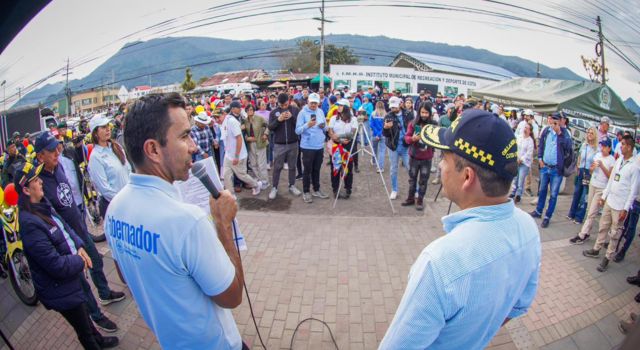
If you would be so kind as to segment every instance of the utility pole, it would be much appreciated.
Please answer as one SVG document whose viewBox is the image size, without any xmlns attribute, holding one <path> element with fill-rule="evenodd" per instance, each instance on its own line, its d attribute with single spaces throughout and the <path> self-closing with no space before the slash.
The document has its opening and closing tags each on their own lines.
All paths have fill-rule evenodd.
<svg viewBox="0 0 640 350">
<path fill-rule="evenodd" d="M 605 73 L 606 69 L 605 68 L 604 45 L 604 36 L 602 30 L 602 22 L 600 16 L 597 16 L 597 17 L 596 21 L 598 26 L 598 30 L 599 44 L 596 46 L 596 53 L 601 59 L 601 82 L 603 85 L 606 84 Z M 598 51 L 598 46 L 599 45 L 599 49 Z"/>
<path fill-rule="evenodd" d="M 322 4 L 320 9 L 321 17 L 314 17 L 313 19 L 321 22 L 321 25 L 319 29 L 321 33 L 320 44 L 320 56 L 319 79 L 320 77 L 319 84 L 319 89 L 324 89 L 324 57 L 325 51 L 324 28 L 325 21 L 330 23 L 334 21 L 325 19 L 325 4 L 324 0 L 322 0 Z"/>
<path fill-rule="evenodd" d="M 319 79 L 320 77 L 319 84 L 319 90 L 324 89 L 324 20 L 325 22 L 324 15 L 325 11 L 324 0 L 322 0 L 322 6 L 320 10 L 321 14 L 321 31 L 320 54 L 320 68 Z"/>
<path fill-rule="evenodd" d="M 537 69 L 536 76 L 537 78 L 541 78 L 540 64 L 538 61 L 537 65 Z"/>
<path fill-rule="evenodd" d="M 21 98 L 21 89 L 23 88 L 19 87 L 16 89 L 18 89 L 19 101 Z"/>
<path fill-rule="evenodd" d="M 68 118 L 71 114 L 71 90 L 69 86 L 69 58 L 67 59 L 66 70 L 66 77 L 65 92 L 67 103 L 67 107 L 66 114 Z"/>
</svg>

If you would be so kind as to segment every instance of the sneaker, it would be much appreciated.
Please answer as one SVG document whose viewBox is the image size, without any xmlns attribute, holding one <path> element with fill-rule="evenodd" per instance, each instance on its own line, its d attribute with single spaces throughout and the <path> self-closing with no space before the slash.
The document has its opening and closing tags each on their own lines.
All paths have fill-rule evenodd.
<svg viewBox="0 0 640 350">
<path fill-rule="evenodd" d="M 438 179 L 434 179 L 431 183 L 434 185 L 436 185 L 440 183 L 440 180 Z"/>
<path fill-rule="evenodd" d="M 345 194 L 341 192 L 339 193 L 336 191 L 334 191 L 334 198 L 342 199 L 346 199 L 348 198 Z"/>
<path fill-rule="evenodd" d="M 518 204 L 521 200 L 521 196 L 517 195 L 516 194 L 514 201 L 515 204 Z"/>
<path fill-rule="evenodd" d="M 266 168 L 267 170 L 271 170 L 271 165 L 269 164 L 267 164 Z"/>
<path fill-rule="evenodd" d="M 600 272 L 604 272 L 607 270 L 609 262 L 609 258 L 608 260 L 605 256 L 597 268 L 598 271 Z"/>
<path fill-rule="evenodd" d="M 573 220 L 574 218 L 568 215 L 564 217 L 568 220 Z"/>
<path fill-rule="evenodd" d="M 627 334 L 633 329 L 634 323 L 630 322 L 626 322 L 621 320 L 618 325 L 618 328 L 622 334 Z"/>
<path fill-rule="evenodd" d="M 103 336 L 102 338 L 102 342 L 99 343 L 100 348 L 103 349 L 114 348 L 119 345 L 119 340 L 117 337 L 113 336 Z"/>
<path fill-rule="evenodd" d="M 534 218 L 541 218 L 541 214 L 539 214 L 535 209 L 534 211 L 530 212 L 530 216 Z"/>
<path fill-rule="evenodd" d="M 542 229 L 543 228 L 547 228 L 549 225 L 549 218 L 544 218 L 541 224 Z"/>
<path fill-rule="evenodd" d="M 580 225 L 583 223 L 574 219 L 572 222 L 576 225 Z"/>
<path fill-rule="evenodd" d="M 343 198 L 345 199 L 349 199 L 351 195 L 351 190 L 347 190 L 344 195 Z"/>
<path fill-rule="evenodd" d="M 268 182 L 263 182 L 262 185 L 261 190 L 266 190 L 269 186 Z"/>
<path fill-rule="evenodd" d="M 328 197 L 328 195 L 327 195 L 320 190 L 310 193 L 313 195 L 311 196 L 317 197 L 323 199 L 327 199 Z"/>
<path fill-rule="evenodd" d="M 403 203 L 402 201 L 401 206 L 413 206 L 415 203 L 415 198 L 407 198 Z"/>
<path fill-rule="evenodd" d="M 384 173 L 384 169 L 382 168 L 377 168 L 376 171 L 376 173 Z"/>
<path fill-rule="evenodd" d="M 635 276 L 631 276 L 626 278 L 627 283 L 634 285 L 640 286 L 640 279 L 637 275 Z"/>
<path fill-rule="evenodd" d="M 283 170 L 288 170 L 289 168 L 288 163 L 285 163 L 283 168 L 285 169 Z"/>
<path fill-rule="evenodd" d="M 619 263 L 623 261 L 624 259 L 624 255 L 623 255 L 619 253 L 618 253 L 614 256 L 613 260 L 614 262 Z"/>
<path fill-rule="evenodd" d="M 424 210 L 423 199 L 424 198 L 417 198 L 416 201 L 416 205 L 415 209 L 418 211 L 422 211 Z"/>
<path fill-rule="evenodd" d="M 258 181 L 256 186 L 252 189 L 252 195 L 256 196 L 260 194 L 261 190 L 263 185 L 261 181 Z"/>
<path fill-rule="evenodd" d="M 100 320 L 96 321 L 95 320 L 93 321 L 97 328 L 98 328 L 108 333 L 113 333 L 117 331 L 118 329 L 117 325 L 112 321 L 110 320 L 105 316 L 103 316 Z"/>
<path fill-rule="evenodd" d="M 588 236 L 584 238 L 582 238 L 578 235 L 576 235 L 576 236 L 570 239 L 569 242 L 574 245 L 580 245 L 584 243 L 587 240 Z"/>
<path fill-rule="evenodd" d="M 294 186 L 296 185 L 291 185 L 289 188 L 289 192 L 295 196 L 299 196 L 303 193 Z"/>
<path fill-rule="evenodd" d="M 99 298 L 100 304 L 103 305 L 108 305 L 115 302 L 118 302 L 125 299 L 125 294 L 122 292 L 111 291 L 109 296 L 105 299 Z"/>
<path fill-rule="evenodd" d="M 298 180 L 302 180 L 303 179 L 303 175 L 301 174 L 299 175 L 297 175 L 295 179 Z"/>
<path fill-rule="evenodd" d="M 585 250 L 584 250 L 582 254 L 586 257 L 597 258 L 599 257 L 599 250 L 596 250 L 592 248 L 593 249 Z"/>
<path fill-rule="evenodd" d="M 395 200 L 397 197 L 397 193 L 396 191 L 392 191 L 389 197 L 391 200 Z"/>
<path fill-rule="evenodd" d="M 304 192 L 302 196 L 305 203 L 311 203 L 313 202 L 311 194 L 308 192 Z"/>
<path fill-rule="evenodd" d="M 360 173 L 360 171 L 358 167 L 355 168 L 355 173 Z"/>
<path fill-rule="evenodd" d="M 272 188 L 268 196 L 268 199 L 273 200 L 276 198 L 277 194 L 277 192 L 278 192 L 276 187 L 272 187 Z"/>
</svg>

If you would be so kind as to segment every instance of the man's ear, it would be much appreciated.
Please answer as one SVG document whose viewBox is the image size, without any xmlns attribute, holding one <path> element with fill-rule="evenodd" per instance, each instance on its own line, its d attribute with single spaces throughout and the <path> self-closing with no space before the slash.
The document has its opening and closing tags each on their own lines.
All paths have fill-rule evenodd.
<svg viewBox="0 0 640 350">
<path fill-rule="evenodd" d="M 161 163 L 162 153 L 160 144 L 157 140 L 149 139 L 144 142 L 143 147 L 143 151 L 145 155 L 151 162 L 156 164 Z"/>
</svg>

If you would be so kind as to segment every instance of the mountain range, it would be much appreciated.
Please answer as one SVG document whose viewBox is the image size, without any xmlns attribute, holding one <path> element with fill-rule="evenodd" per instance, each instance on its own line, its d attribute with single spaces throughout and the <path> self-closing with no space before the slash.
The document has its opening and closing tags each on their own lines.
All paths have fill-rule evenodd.
<svg viewBox="0 0 640 350">
<path fill-rule="evenodd" d="M 244 41 L 199 37 L 169 37 L 129 43 L 84 78 L 70 81 L 71 91 L 80 91 L 108 84 L 117 88 L 121 85 L 130 88 L 141 85 L 159 86 L 181 82 L 184 78 L 185 67 L 191 66 L 194 80 L 210 76 L 217 72 L 242 70 L 256 68 L 267 70 L 276 70 L 282 67 L 282 54 L 295 47 L 298 40 L 305 39 L 318 40 L 318 37 L 303 37 L 286 40 L 252 40 Z M 504 56 L 486 50 L 424 41 L 409 41 L 381 36 L 371 37 L 356 35 L 327 35 L 326 43 L 350 47 L 364 65 L 388 65 L 400 51 L 419 52 L 469 60 L 498 66 L 524 77 L 536 77 L 537 63 L 515 56 Z M 64 96 L 64 83 L 48 84 L 25 95 L 15 106 L 37 103 L 51 104 Z M 567 68 L 551 68 L 541 64 L 540 69 L 542 77 L 571 80 L 585 80 Z"/>
</svg>

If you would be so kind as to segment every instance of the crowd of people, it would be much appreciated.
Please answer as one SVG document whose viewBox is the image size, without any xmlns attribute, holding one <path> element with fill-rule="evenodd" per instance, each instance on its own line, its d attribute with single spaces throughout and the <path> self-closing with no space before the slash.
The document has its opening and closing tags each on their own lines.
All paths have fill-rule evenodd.
<svg viewBox="0 0 640 350">
<path fill-rule="evenodd" d="M 240 96 L 222 95 L 180 97 L 186 113 L 188 126 L 174 137 L 190 149 L 191 162 L 213 157 L 227 190 L 237 193 L 249 188 L 255 196 L 271 187 L 267 198 L 274 201 L 279 194 L 281 172 L 286 171 L 285 187 L 293 197 L 301 196 L 304 203 L 331 197 L 320 186 L 321 168 L 328 165 L 333 198 L 350 199 L 361 163 L 368 161 L 383 177 L 388 162 L 391 184 L 390 200 L 400 197 L 398 174 L 401 166 L 408 174 L 408 184 L 402 205 L 423 210 L 428 183 L 436 185 L 450 180 L 438 164 L 444 164 L 447 146 L 438 143 L 433 130 L 455 130 L 463 114 L 469 115 L 469 110 L 483 110 L 478 118 L 491 116 L 495 130 L 502 129 L 503 155 L 509 164 L 509 174 L 501 177 L 500 183 L 507 179 L 508 195 L 516 205 L 526 193 L 537 198 L 536 208 L 529 215 L 542 220 L 540 225 L 543 229 L 550 225 L 563 178 L 576 173 L 574 191 L 567 218 L 583 227 L 569 243 L 582 244 L 589 240 L 591 229 L 601 212 L 597 238 L 593 248 L 584 251 L 584 256 L 598 258 L 602 249 L 607 250 L 597 270 L 604 272 L 611 261 L 622 262 L 634 237 L 640 210 L 639 165 L 633 136 L 622 133 L 611 139 L 608 132 L 612 120 L 603 116 L 598 128 L 588 128 L 584 140 L 575 140 L 569 131 L 571 123 L 563 113 L 550 113 L 541 126 L 531 110 L 506 112 L 504 107 L 461 95 L 451 98 L 425 91 L 414 97 L 372 88 L 352 92 L 348 88 L 314 92 L 307 88 L 264 91 Z M 102 313 L 99 306 L 124 300 L 124 293 L 110 289 L 104 274 L 102 258 L 97 251 L 85 219 L 85 181 L 87 176 L 99 194 L 99 212 L 103 220 L 115 196 L 131 181 L 136 162 L 125 145 L 126 115 L 137 113 L 135 105 L 121 107 L 113 117 L 98 114 L 70 129 L 64 121 L 35 137 L 16 133 L 6 146 L 2 169 L 2 185 L 13 184 L 19 196 L 20 220 L 23 242 L 39 298 L 46 307 L 58 311 L 74 328 L 82 345 L 89 350 L 117 346 L 118 338 L 101 336 L 96 327 L 108 332 L 116 332 L 117 326 Z M 484 166 L 496 161 L 460 138 L 454 145 Z M 133 151 L 155 155 L 157 145 L 144 143 Z M 99 296 L 97 301 L 82 273 L 88 269 Z M 538 190 L 532 188 L 533 166 L 538 166 L 540 177 Z M 485 194 L 488 174 L 474 167 Z M 356 151 L 363 147 L 371 147 L 373 155 L 368 160 Z M 628 282 L 640 285 L 640 272 Z M 152 132 L 141 124 L 139 133 Z M 160 137 L 157 148 L 169 141 Z M 455 163 L 457 173 L 465 166 Z M 302 192 L 295 183 L 302 179 Z M 166 125 L 157 132 L 169 132 Z M 516 145 L 517 152 L 508 153 Z"/>
</svg>

